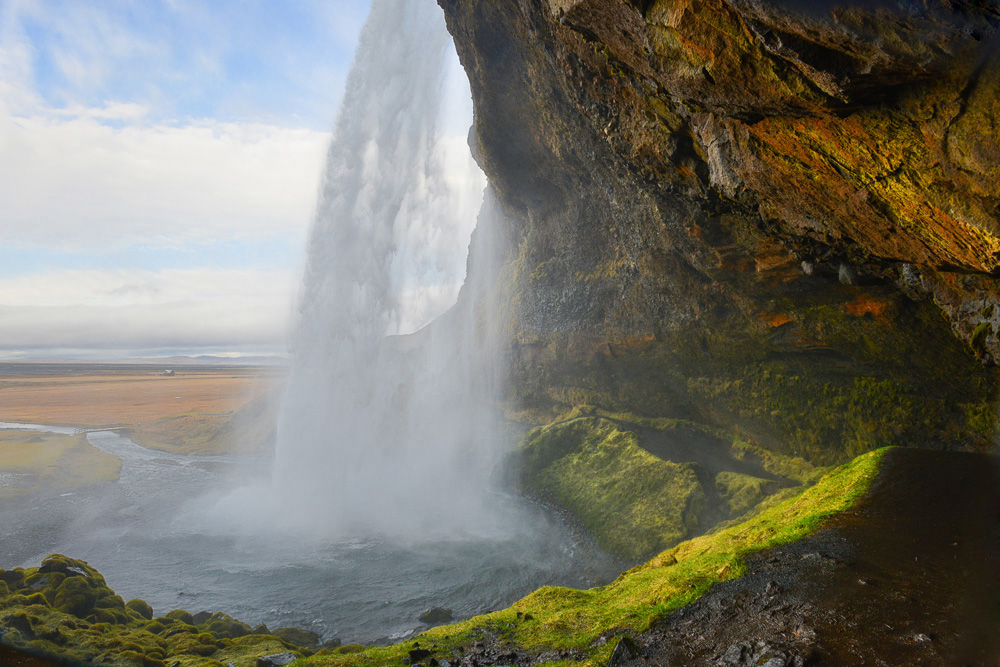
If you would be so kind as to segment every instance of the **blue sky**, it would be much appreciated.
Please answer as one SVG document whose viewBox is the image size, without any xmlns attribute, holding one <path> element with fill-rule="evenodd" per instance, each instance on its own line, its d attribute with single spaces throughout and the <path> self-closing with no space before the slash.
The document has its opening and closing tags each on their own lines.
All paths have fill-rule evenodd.
<svg viewBox="0 0 1000 667">
<path fill-rule="evenodd" d="M 76 355 L 102 357 L 175 353 L 270 353 L 282 351 L 292 312 L 324 156 L 368 3 L 356 0 L 201 0 L 0 0 L 0 358 Z"/>
</svg>

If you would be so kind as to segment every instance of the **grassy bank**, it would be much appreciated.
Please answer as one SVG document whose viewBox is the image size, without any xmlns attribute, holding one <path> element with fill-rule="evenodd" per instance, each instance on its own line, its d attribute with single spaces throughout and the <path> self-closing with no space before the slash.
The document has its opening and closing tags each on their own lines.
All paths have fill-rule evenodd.
<svg viewBox="0 0 1000 667">
<path fill-rule="evenodd" d="M 98 483 L 117 479 L 121 470 L 122 462 L 118 457 L 101 451 L 88 443 L 85 436 L 61 435 L 45 432 L 10 430 L 0 430 L 0 498 L 46 490 L 71 490 Z"/>
</svg>

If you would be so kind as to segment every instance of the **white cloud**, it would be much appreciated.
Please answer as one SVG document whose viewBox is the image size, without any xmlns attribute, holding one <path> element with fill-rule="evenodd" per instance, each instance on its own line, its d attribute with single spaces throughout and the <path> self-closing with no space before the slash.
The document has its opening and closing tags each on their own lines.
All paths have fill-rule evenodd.
<svg viewBox="0 0 1000 667">
<path fill-rule="evenodd" d="M 154 272 L 117 270 L 65 271 L 0 280 L 0 356 L 13 351 L 50 348 L 147 349 L 152 348 L 188 349 L 262 347 L 281 352 L 291 319 L 291 299 L 299 278 L 293 271 L 233 270 L 195 269 Z"/>
<path fill-rule="evenodd" d="M 222 238 L 258 238 L 284 234 L 303 239 L 313 213 L 318 182 L 329 134 L 264 125 L 207 122 L 179 127 L 128 125 L 116 129 L 95 119 L 142 117 L 140 105 L 110 104 L 102 108 L 18 117 L 0 113 L 0 243 L 71 247 L 75 249 L 121 247 L 138 243 L 201 242 Z"/>
</svg>

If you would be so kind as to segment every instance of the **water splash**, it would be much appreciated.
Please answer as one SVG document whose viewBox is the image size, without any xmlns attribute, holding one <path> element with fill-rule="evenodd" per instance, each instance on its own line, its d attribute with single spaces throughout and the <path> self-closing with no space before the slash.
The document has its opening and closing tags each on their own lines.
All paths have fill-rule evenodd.
<svg viewBox="0 0 1000 667">
<path fill-rule="evenodd" d="M 462 281 L 465 254 L 486 181 L 472 159 L 465 139 L 471 118 L 470 94 L 439 9 L 431 0 L 376 0 L 362 36 L 329 154 L 320 203 L 311 242 L 292 372 L 279 421 L 274 477 L 276 499 L 286 520 L 297 520 L 312 531 L 333 534 L 437 535 L 481 528 L 485 517 L 483 492 L 495 452 L 491 423 L 496 377 L 489 322 L 468 285 L 461 303 L 428 327 L 412 332 L 453 304 Z M 496 222 L 492 207 L 480 217 L 481 228 Z M 481 248 L 483 271 L 491 270 L 489 248 Z M 477 235 L 477 244 L 485 246 L 492 233 L 485 229 Z"/>
</svg>

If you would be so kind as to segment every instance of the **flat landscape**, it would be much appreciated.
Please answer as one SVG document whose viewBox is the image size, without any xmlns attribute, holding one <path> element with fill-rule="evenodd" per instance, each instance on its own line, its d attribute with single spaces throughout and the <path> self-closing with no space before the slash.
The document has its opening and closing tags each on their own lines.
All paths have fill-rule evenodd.
<svg viewBox="0 0 1000 667">
<path fill-rule="evenodd" d="M 183 366 L 171 368 L 155 365 L 0 363 L 0 422 L 72 427 L 83 429 L 115 424 L 124 426 L 123 433 L 142 446 L 174 453 L 210 455 L 235 453 L 259 456 L 271 452 L 274 423 L 274 397 L 284 378 L 284 368 L 261 366 Z M 69 489 L 117 478 L 121 461 L 89 445 L 84 435 L 59 435 L 47 432 L 0 429 L 0 497 L 53 489 Z"/>
<path fill-rule="evenodd" d="M 0 421 L 85 427 L 116 423 L 129 424 L 137 428 L 182 415 L 225 413 L 238 410 L 250 402 L 267 394 L 274 381 L 282 378 L 282 370 L 266 367 L 183 367 L 172 369 L 149 365 L 24 364 L 0 364 Z"/>
</svg>

